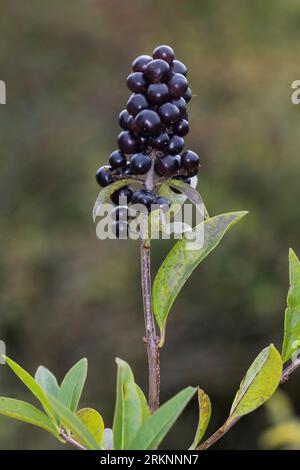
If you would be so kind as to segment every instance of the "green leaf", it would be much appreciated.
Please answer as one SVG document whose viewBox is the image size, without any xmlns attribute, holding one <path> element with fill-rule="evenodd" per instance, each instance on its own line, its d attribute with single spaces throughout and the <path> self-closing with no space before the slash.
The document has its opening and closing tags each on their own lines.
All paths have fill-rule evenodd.
<svg viewBox="0 0 300 470">
<path fill-rule="evenodd" d="M 195 450 L 201 441 L 201 440 L 205 433 L 210 420 L 211 414 L 211 403 L 209 397 L 205 394 L 203 390 L 199 389 L 198 392 L 199 415 L 198 425 L 195 437 L 193 442 L 189 449 L 190 450 Z"/>
<path fill-rule="evenodd" d="M 141 394 L 134 381 L 134 377 L 130 367 L 126 362 L 118 358 L 116 360 L 118 368 L 117 381 L 117 392 L 115 410 L 113 425 L 114 447 L 115 450 L 120 450 L 129 449 L 130 444 L 136 435 L 144 420 L 145 416 L 145 408 L 141 404 Z"/>
<path fill-rule="evenodd" d="M 104 423 L 102 417 L 99 412 L 94 409 L 90 408 L 84 408 L 76 412 L 77 416 L 88 431 L 94 438 L 99 447 L 103 447 L 102 446 L 104 431 Z M 74 438 L 79 442 L 81 442 L 80 437 L 74 434 Z"/>
<path fill-rule="evenodd" d="M 277 388 L 280 382 L 282 371 L 282 360 L 280 354 L 272 343 L 271 345 L 262 350 L 260 354 L 256 358 L 250 367 L 241 383 L 232 405 L 228 422 L 251 412 L 255 410 L 270 398 Z"/>
<path fill-rule="evenodd" d="M 41 386 L 46 393 L 52 395 L 52 396 L 57 397 L 59 391 L 59 387 L 56 378 L 53 374 L 53 373 L 43 366 L 39 366 L 35 374 L 35 379 L 37 383 Z"/>
<path fill-rule="evenodd" d="M 59 440 L 62 441 L 56 427 L 48 416 L 38 409 L 32 405 L 23 401 L 4 397 L 0 397 L 0 414 L 18 420 L 40 427 L 47 431 L 53 435 Z"/>
<path fill-rule="evenodd" d="M 290 359 L 294 353 L 298 351 L 300 347 L 300 262 L 293 250 L 290 248 L 289 255 L 289 272 L 290 286 L 287 299 L 287 308 L 285 312 L 284 338 L 282 352 L 282 359 L 284 363 Z"/>
<path fill-rule="evenodd" d="M 140 387 L 136 384 L 136 386 L 140 401 L 142 413 L 142 422 L 143 422 L 151 415 L 150 410 L 148 405 L 147 400 L 143 392 Z"/>
<path fill-rule="evenodd" d="M 93 220 L 95 221 L 98 214 L 98 211 L 100 207 L 114 192 L 123 187 L 130 184 L 138 184 L 136 183 L 142 184 L 142 182 L 137 179 L 133 178 L 127 178 L 115 182 L 107 186 L 101 190 L 95 202 L 93 209 Z"/>
<path fill-rule="evenodd" d="M 193 271 L 198 265 L 218 244 L 227 231 L 243 217 L 248 212 L 234 212 L 221 215 L 208 219 L 204 222 L 204 244 L 201 249 L 191 250 L 187 249 L 188 240 L 184 238 L 178 241 L 169 252 L 158 271 L 153 284 L 153 308 L 156 319 L 161 331 L 161 346 L 163 345 L 165 333 L 165 327 L 168 315 L 171 307 L 181 289 Z"/>
<path fill-rule="evenodd" d="M 58 399 L 66 406 L 72 411 L 76 411 L 82 392 L 86 378 L 87 374 L 87 359 L 83 358 L 76 363 L 67 373 L 64 378 L 59 390 Z"/>
<path fill-rule="evenodd" d="M 204 217 L 209 219 L 209 215 L 202 198 L 199 192 L 189 184 L 177 179 L 171 179 L 167 181 L 168 185 L 176 189 L 181 191 L 193 204 L 198 205 L 202 205 L 204 209 Z"/>
<path fill-rule="evenodd" d="M 68 408 L 59 401 L 53 397 L 49 397 L 52 405 L 55 411 L 59 417 L 61 422 L 65 429 L 71 431 L 72 435 L 76 435 L 80 439 L 80 443 L 88 449 L 93 450 L 99 450 L 101 449 L 94 438 L 82 423 L 80 419 Z"/>
<path fill-rule="evenodd" d="M 135 439 L 127 449 L 130 450 L 155 450 L 167 434 L 183 410 L 194 395 L 198 389 L 191 387 L 187 387 L 169 400 L 164 404 L 147 419 L 137 434 Z"/>
<path fill-rule="evenodd" d="M 41 386 L 34 380 L 34 378 L 15 362 L 6 356 L 4 356 L 7 364 L 39 401 L 42 405 L 48 416 L 54 420 L 56 420 L 55 412 L 54 411 L 49 400 Z"/>
</svg>

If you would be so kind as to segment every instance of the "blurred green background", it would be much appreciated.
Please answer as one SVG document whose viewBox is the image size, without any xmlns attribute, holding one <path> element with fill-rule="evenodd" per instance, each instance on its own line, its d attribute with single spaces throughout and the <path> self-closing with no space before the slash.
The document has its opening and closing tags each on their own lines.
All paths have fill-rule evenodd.
<svg viewBox="0 0 300 470">
<path fill-rule="evenodd" d="M 166 345 L 162 353 L 162 399 L 167 399 L 188 384 L 201 386 L 212 398 L 213 414 L 208 432 L 213 432 L 225 419 L 242 376 L 258 352 L 272 341 L 281 348 L 284 309 L 288 282 L 288 246 L 300 254 L 300 170 L 299 143 L 300 106 L 291 105 L 291 82 L 300 78 L 300 3 L 296 0 L 219 1 L 215 0 L 55 0 L 44 2 L 37 0 L 0 0 L 0 79 L 7 83 L 7 105 L 0 106 L 0 338 L 7 343 L 7 354 L 33 373 L 39 364 L 47 365 L 61 380 L 67 368 L 84 355 L 89 359 L 89 373 L 82 404 L 100 409 L 108 426 L 112 422 L 116 370 L 114 358 L 120 356 L 132 365 L 138 384 L 147 389 L 146 357 L 142 341 L 143 321 L 139 280 L 139 246 L 131 241 L 98 241 L 90 212 L 99 189 L 94 180 L 95 171 L 115 148 L 118 131 L 117 117 L 129 94 L 125 83 L 133 58 L 142 53 L 150 54 L 155 46 L 166 43 L 173 47 L 178 58 L 187 64 L 194 96 L 189 106 L 191 129 L 185 145 L 201 154 L 202 164 L 198 187 L 212 215 L 233 210 L 249 210 L 250 214 L 227 235 L 223 243 L 195 272 L 182 291 L 173 308 L 169 319 Z M 54 449 L 62 446 L 43 431 L 0 417 L 0 449 Z M 215 448 L 230 449 L 255 449 L 261 445 L 259 435 L 269 424 L 266 409 L 260 409 L 240 422 Z M 195 402 L 179 420 L 164 444 L 163 448 L 184 449 L 190 444 L 198 421 Z M 0 394 L 31 400 L 23 387 L 6 367 L 0 368 Z M 284 388 L 299 415 L 300 372 Z M 174 242 L 162 241 L 154 243 L 153 270 L 157 267 Z"/>
</svg>

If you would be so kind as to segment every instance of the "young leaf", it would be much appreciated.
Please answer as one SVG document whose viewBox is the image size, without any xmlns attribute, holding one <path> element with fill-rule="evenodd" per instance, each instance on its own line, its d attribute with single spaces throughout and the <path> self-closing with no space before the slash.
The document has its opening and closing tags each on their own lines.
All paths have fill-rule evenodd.
<svg viewBox="0 0 300 470">
<path fill-rule="evenodd" d="M 196 449 L 205 433 L 210 420 L 211 414 L 211 403 L 209 397 L 205 394 L 203 390 L 199 389 L 198 392 L 199 415 L 198 425 L 195 437 L 193 442 L 189 449 L 190 450 L 194 450 Z"/>
<path fill-rule="evenodd" d="M 48 416 L 38 409 L 32 405 L 23 401 L 4 397 L 0 397 L 0 414 L 18 420 L 40 427 L 47 431 L 53 435 L 59 440 L 62 441 L 60 436 L 56 427 Z"/>
<path fill-rule="evenodd" d="M 224 214 L 208 219 L 204 223 L 204 244 L 202 248 L 197 250 L 190 250 L 186 249 L 188 241 L 184 238 L 178 241 L 173 247 L 163 262 L 156 275 L 153 286 L 153 308 L 156 319 L 161 331 L 161 346 L 164 340 L 166 321 L 171 307 L 181 289 L 193 271 L 198 265 L 219 243 L 226 232 L 244 216 L 248 212 L 236 212 Z"/>
<path fill-rule="evenodd" d="M 102 446 L 104 430 L 104 423 L 102 417 L 99 412 L 91 408 L 84 408 L 76 412 L 77 416 L 88 431 L 94 438 L 100 449 Z M 75 440 L 81 443 L 80 436 L 74 435 Z"/>
<path fill-rule="evenodd" d="M 54 411 L 49 400 L 41 386 L 34 380 L 34 378 L 15 362 L 6 356 L 5 357 L 6 363 L 33 394 L 40 402 L 48 415 L 51 419 L 56 420 L 55 412 Z"/>
<path fill-rule="evenodd" d="M 82 392 L 86 378 L 87 374 L 87 359 L 83 358 L 76 363 L 67 373 L 64 378 L 59 391 L 58 396 L 58 400 L 60 401 L 72 411 L 75 412 L 77 408 Z"/>
<path fill-rule="evenodd" d="M 78 436 L 82 445 L 88 449 L 93 450 L 100 450 L 101 448 L 97 443 L 94 437 L 90 433 L 87 429 L 82 423 L 80 419 L 72 411 L 59 401 L 53 397 L 49 397 L 52 405 L 55 411 L 59 417 L 62 424 L 66 430 L 70 430 L 72 434 Z"/>
<path fill-rule="evenodd" d="M 41 386 L 46 393 L 51 395 L 55 397 L 57 397 L 59 391 L 59 387 L 56 379 L 52 372 L 43 366 L 39 366 L 35 374 L 35 379 L 37 383 Z"/>
<path fill-rule="evenodd" d="M 293 250 L 290 248 L 289 255 L 289 272 L 290 286 L 287 299 L 287 308 L 285 312 L 284 338 L 282 352 L 282 359 L 284 363 L 290 359 L 294 353 L 298 351 L 300 347 L 300 262 Z"/>
<path fill-rule="evenodd" d="M 271 345 L 262 350 L 260 354 L 256 358 L 250 367 L 241 383 L 232 405 L 228 422 L 247 414 L 253 411 L 267 401 L 275 391 L 279 385 L 282 372 L 282 360 L 280 354 L 272 343 Z"/>
<path fill-rule="evenodd" d="M 113 425 L 114 447 L 115 450 L 120 450 L 129 449 L 130 444 L 136 435 L 144 420 L 145 414 L 145 408 L 141 404 L 141 394 L 134 381 L 134 377 L 130 367 L 126 362 L 118 358 L 116 360 L 118 368 L 117 381 L 117 393 Z"/>
<path fill-rule="evenodd" d="M 183 410 L 194 395 L 198 389 L 191 387 L 187 387 L 165 403 L 152 415 L 145 421 L 131 444 L 127 449 L 130 450 L 155 450 L 167 434 Z"/>
<path fill-rule="evenodd" d="M 93 210 L 93 219 L 95 223 L 95 221 L 98 214 L 98 211 L 100 207 L 112 194 L 112 193 L 125 186 L 130 184 L 137 183 L 142 183 L 142 182 L 136 179 L 132 178 L 128 177 L 130 178 L 123 179 L 115 182 L 107 186 L 101 190 L 95 202 Z"/>
</svg>

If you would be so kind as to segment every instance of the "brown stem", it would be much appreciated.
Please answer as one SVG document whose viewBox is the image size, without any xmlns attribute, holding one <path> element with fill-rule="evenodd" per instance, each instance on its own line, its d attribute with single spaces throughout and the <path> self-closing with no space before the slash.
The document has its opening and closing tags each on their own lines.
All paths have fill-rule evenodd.
<svg viewBox="0 0 300 470">
<path fill-rule="evenodd" d="M 68 443 L 74 446 L 80 450 L 88 450 L 85 447 L 76 441 L 66 433 L 64 431 L 60 430 L 60 434 L 63 439 Z"/>
<path fill-rule="evenodd" d="M 230 422 L 225 422 L 225 424 L 220 428 L 211 436 L 199 446 L 196 450 L 205 450 L 214 444 L 228 432 L 234 424 L 235 425 L 241 418 L 241 416 Z M 290 376 L 300 365 L 300 359 L 297 359 L 284 369 L 281 376 L 280 384 L 282 384 L 289 380 Z"/>
<path fill-rule="evenodd" d="M 149 373 L 149 406 L 152 413 L 159 407 L 160 383 L 160 361 L 158 343 L 158 339 L 156 335 L 156 330 L 152 308 L 151 287 L 150 253 L 150 240 L 142 240 L 141 247 L 141 263 L 142 285 L 143 300 L 146 334 L 145 341 L 147 350 Z"/>
</svg>

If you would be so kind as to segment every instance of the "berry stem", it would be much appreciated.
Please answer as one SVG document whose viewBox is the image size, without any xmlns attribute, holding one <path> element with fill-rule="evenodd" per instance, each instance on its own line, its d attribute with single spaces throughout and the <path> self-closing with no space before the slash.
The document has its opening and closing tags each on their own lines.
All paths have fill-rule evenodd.
<svg viewBox="0 0 300 470">
<path fill-rule="evenodd" d="M 160 359 L 158 343 L 158 339 L 156 335 L 156 330 L 152 307 L 151 282 L 150 250 L 150 240 L 142 240 L 141 247 L 141 268 L 142 286 L 143 300 L 146 335 L 146 345 L 148 358 L 149 378 L 149 400 L 148 400 L 151 413 L 152 413 L 159 407 L 160 385 Z"/>
</svg>

